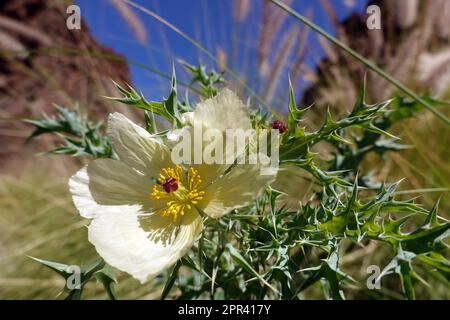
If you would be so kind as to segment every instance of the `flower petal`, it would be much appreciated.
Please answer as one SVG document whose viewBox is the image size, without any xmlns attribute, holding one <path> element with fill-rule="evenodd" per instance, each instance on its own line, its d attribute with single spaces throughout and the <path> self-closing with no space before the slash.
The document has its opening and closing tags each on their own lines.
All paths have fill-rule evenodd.
<svg viewBox="0 0 450 320">
<path fill-rule="evenodd" d="M 205 189 L 205 198 L 202 200 L 200 209 L 213 218 L 219 218 L 232 210 L 246 205 L 255 199 L 263 190 L 266 185 L 274 181 L 276 176 L 276 170 L 270 175 L 261 175 L 261 165 L 247 164 L 238 164 L 228 173 Z"/>
<path fill-rule="evenodd" d="M 157 217 L 154 221 L 150 220 L 144 225 L 151 231 L 145 231 L 139 220 L 139 208 L 135 206 L 123 206 L 121 212 L 110 212 L 98 215 L 89 226 L 89 241 L 95 246 L 97 251 L 105 260 L 109 264 L 128 273 L 143 283 L 155 276 L 165 269 L 169 267 L 188 252 L 202 228 L 202 221 L 199 215 L 195 211 L 186 212 L 180 224 L 175 226 L 170 218 L 164 220 L 164 217 Z"/>
<path fill-rule="evenodd" d="M 227 129 L 241 129 L 246 130 L 252 128 L 251 122 L 247 112 L 247 108 L 235 93 L 228 89 L 224 89 L 214 97 L 206 100 L 198 104 L 192 115 L 186 116 L 187 121 L 190 121 L 193 126 L 200 124 L 204 127 L 217 129 L 224 131 Z"/>
<path fill-rule="evenodd" d="M 151 136 L 145 129 L 135 124 L 121 113 L 114 113 L 109 115 L 107 134 L 114 150 L 118 155 L 120 160 L 143 173 L 150 173 L 157 177 L 162 168 L 172 165 L 171 164 L 170 150 L 162 144 L 156 139 Z"/>
<path fill-rule="evenodd" d="M 191 138 L 191 139 L 187 145 L 189 146 L 191 152 L 190 155 L 191 155 L 188 161 L 182 161 L 185 159 L 178 159 L 172 158 L 172 161 L 177 164 L 180 164 L 187 168 L 191 167 L 197 170 L 203 182 L 201 188 L 205 187 L 220 176 L 230 165 L 228 164 L 218 164 L 214 163 L 207 165 L 203 163 L 195 164 L 195 159 L 196 153 L 204 156 L 204 149 L 207 144 L 203 142 L 199 151 L 195 149 L 193 127 L 184 127 L 181 129 L 177 129 L 167 132 L 167 144 L 173 149 L 178 143 L 183 144 L 183 139 Z M 202 157 L 202 163 L 204 160 Z M 182 136 L 187 135 L 184 137 Z"/>
<path fill-rule="evenodd" d="M 149 177 L 144 175 L 129 167 L 121 161 L 106 159 L 99 159 L 91 162 L 72 176 L 69 182 L 69 187 L 75 205 L 83 217 L 88 218 L 93 218 L 99 213 L 105 210 L 112 210 L 108 207 L 114 206 L 129 205 L 137 204 L 146 207 L 151 205 L 149 194 L 151 190 L 152 183 Z"/>
<path fill-rule="evenodd" d="M 199 174 L 202 180 L 202 185 L 201 183 L 200 189 L 202 189 L 206 188 L 216 181 L 226 170 L 226 169 L 230 167 L 230 165 L 226 164 L 193 164 L 190 166 L 193 167 Z"/>
<path fill-rule="evenodd" d="M 235 93 L 225 88 L 214 97 L 206 100 L 198 104 L 194 112 L 186 113 L 184 119 L 194 127 L 191 130 L 191 136 L 194 140 L 194 132 L 196 127 L 202 128 L 203 132 L 207 129 L 216 129 L 223 133 L 223 153 L 224 157 L 221 164 L 193 164 L 192 166 L 198 171 L 204 182 L 204 185 L 208 185 L 219 177 L 232 163 L 225 164 L 227 157 L 226 153 L 230 151 L 226 147 L 226 130 L 238 130 L 236 129 L 247 130 L 252 129 L 251 122 L 247 112 L 247 108 Z M 205 155 L 204 152 L 209 143 L 203 141 L 201 154 Z M 197 149 L 193 152 L 199 152 Z M 236 155 L 232 156 L 233 160 Z"/>
</svg>

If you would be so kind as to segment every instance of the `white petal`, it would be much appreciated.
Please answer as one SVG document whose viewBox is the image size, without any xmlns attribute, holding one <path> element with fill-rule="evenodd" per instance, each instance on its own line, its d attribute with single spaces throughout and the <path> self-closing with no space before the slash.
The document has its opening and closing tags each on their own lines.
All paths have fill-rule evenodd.
<svg viewBox="0 0 450 320">
<path fill-rule="evenodd" d="M 114 113 L 109 115 L 107 134 L 114 150 L 118 155 L 120 159 L 131 167 L 143 172 L 151 173 L 156 177 L 163 168 L 171 165 L 170 150 L 153 137 L 143 128 L 135 124 L 121 113 Z"/>
<path fill-rule="evenodd" d="M 191 138 L 191 139 L 187 145 L 190 147 L 191 156 L 188 161 L 179 161 L 184 159 L 179 159 L 173 158 L 172 161 L 177 164 L 180 164 L 187 168 L 192 167 L 197 170 L 203 182 L 202 187 L 206 186 L 219 177 L 230 165 L 228 164 L 216 164 L 214 163 L 209 165 L 203 164 L 195 164 L 194 158 L 196 153 L 203 154 L 203 150 L 209 144 L 204 142 L 203 142 L 200 150 L 196 150 L 194 144 L 194 135 L 192 127 L 184 127 L 181 129 L 177 129 L 169 131 L 166 136 L 167 139 L 166 144 L 173 148 L 178 144 L 183 144 L 184 139 Z M 188 134 L 184 137 L 182 136 Z"/>
<path fill-rule="evenodd" d="M 195 126 L 199 124 L 204 127 L 217 129 L 224 131 L 227 129 L 241 129 L 246 130 L 252 128 L 250 119 L 248 115 L 246 107 L 236 94 L 228 89 L 224 89 L 217 95 L 198 104 L 193 114 L 186 118 Z"/>
<path fill-rule="evenodd" d="M 222 175 L 230 165 L 224 164 L 209 164 L 211 165 L 203 164 L 192 164 L 191 167 L 192 167 L 196 170 L 197 170 L 202 180 L 202 185 L 201 183 L 200 189 L 207 187 L 219 179 L 220 175 Z"/>
<path fill-rule="evenodd" d="M 98 214 L 106 210 L 112 210 L 107 207 L 138 204 L 148 208 L 151 203 L 149 195 L 153 184 L 149 177 L 142 174 L 132 169 L 120 161 L 107 159 L 98 159 L 90 163 L 72 176 L 69 182 L 69 187 L 75 205 L 83 217 L 88 218 L 93 218 Z"/>
<path fill-rule="evenodd" d="M 252 129 L 251 122 L 247 112 L 247 108 L 235 93 L 225 88 L 216 96 L 198 104 L 194 112 L 185 114 L 186 121 L 195 127 L 191 129 L 191 137 L 194 138 L 194 128 L 199 127 L 205 132 L 206 129 L 217 129 L 223 133 L 223 139 L 224 157 L 223 164 L 227 158 L 226 153 L 227 152 L 226 145 L 225 133 L 227 129 L 238 129 L 247 130 Z M 224 164 L 196 165 L 198 164 L 191 165 L 198 171 L 204 182 L 204 185 L 207 185 L 218 178 L 230 165 L 230 164 Z M 202 142 L 203 152 L 208 143 Z"/>
<path fill-rule="evenodd" d="M 242 165 L 237 165 L 228 173 L 205 189 L 205 197 L 201 203 L 201 209 L 212 218 L 219 218 L 232 210 L 246 205 L 253 201 L 263 191 L 265 186 L 275 180 L 276 175 L 261 175 L 261 165 L 244 164 Z"/>
<path fill-rule="evenodd" d="M 89 241 L 95 246 L 97 251 L 105 260 L 109 264 L 128 273 L 143 283 L 150 279 L 169 267 L 188 252 L 202 228 L 202 222 L 200 217 L 197 213 L 192 211 L 184 215 L 180 224 L 175 227 L 171 217 L 164 218 L 158 217 L 153 221 L 149 221 L 144 225 L 150 230 L 145 232 L 138 219 L 139 208 L 135 206 L 123 206 L 121 212 L 110 212 L 99 215 L 94 219 L 89 227 Z"/>
</svg>

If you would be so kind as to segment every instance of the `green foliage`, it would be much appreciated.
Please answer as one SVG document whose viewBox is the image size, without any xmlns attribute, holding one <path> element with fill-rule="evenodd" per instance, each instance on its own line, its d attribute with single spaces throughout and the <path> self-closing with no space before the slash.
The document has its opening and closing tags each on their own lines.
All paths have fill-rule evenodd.
<svg viewBox="0 0 450 320">
<path fill-rule="evenodd" d="M 348 193 L 344 191 L 338 196 L 323 192 L 319 206 L 305 204 L 295 212 L 284 209 L 275 209 L 272 205 L 281 193 L 269 189 L 265 195 L 252 205 L 224 218 L 218 226 L 209 227 L 203 236 L 206 240 L 202 250 L 204 254 L 203 269 L 208 275 L 215 274 L 215 280 L 219 285 L 208 295 L 217 297 L 219 288 L 223 289 L 223 297 L 227 299 L 248 298 L 271 298 L 294 299 L 307 288 L 324 279 L 328 285 L 324 288 L 324 296 L 336 299 L 344 299 L 343 290 L 346 283 L 356 283 L 354 279 L 339 269 L 339 244 L 341 240 L 350 239 L 356 243 L 362 243 L 367 240 L 383 242 L 391 246 L 397 258 L 392 260 L 402 264 L 398 268 L 392 263 L 386 267 L 383 276 L 390 274 L 391 269 L 401 276 L 405 297 L 411 298 L 414 291 L 408 284 L 415 275 L 411 262 L 417 260 L 437 266 L 448 278 L 448 262 L 440 253 L 445 249 L 442 240 L 448 236 L 449 223 L 437 224 L 436 208 L 429 212 L 410 201 L 397 201 L 392 198 L 397 184 L 386 187 L 382 187 L 372 199 L 366 202 L 358 200 L 358 189 L 356 185 Z M 416 215 L 427 217 L 421 226 L 411 232 L 403 233 L 401 227 Z M 184 291 L 181 298 L 204 298 L 207 290 L 199 285 L 196 289 L 181 287 Z M 309 266 L 309 256 L 316 250 L 326 255 L 316 267 Z M 222 267 L 214 271 L 213 261 L 219 257 Z M 401 248 L 408 251 L 408 263 L 402 255 Z M 406 215 L 397 219 L 390 217 L 392 213 Z M 268 213 L 263 207 L 269 208 Z M 237 243 L 232 246 L 229 242 Z"/>
<path fill-rule="evenodd" d="M 29 139 L 34 138 L 43 134 L 56 134 L 63 139 L 64 145 L 48 152 L 49 155 L 66 154 L 72 155 L 76 157 L 90 156 L 96 158 L 108 158 L 115 157 L 114 153 L 106 137 L 102 135 L 100 131 L 103 126 L 103 122 L 93 122 L 83 119 L 80 115 L 78 106 L 72 112 L 65 108 L 55 105 L 58 113 L 57 117 L 50 117 L 45 115 L 43 119 L 35 120 L 23 120 L 31 124 L 36 127 Z"/>
<path fill-rule="evenodd" d="M 114 285 L 117 281 L 111 267 L 105 263 L 103 259 L 99 259 L 90 264 L 79 267 L 77 266 L 72 266 L 60 263 L 40 259 L 32 257 L 29 257 L 59 274 L 60 276 L 64 278 L 66 284 L 64 288 L 64 292 L 67 293 L 66 300 L 80 300 L 85 286 L 89 281 L 96 281 L 102 284 L 110 299 L 115 300 L 116 298 L 114 287 Z M 79 283 L 74 282 L 78 276 L 79 276 Z M 79 275 L 77 271 L 74 267 L 79 268 Z M 73 285 L 73 288 L 69 287 L 69 283 Z"/>
<path fill-rule="evenodd" d="M 335 144 L 336 150 L 334 158 L 331 164 L 331 170 L 344 170 L 348 172 L 345 175 L 349 178 L 354 177 L 361 163 L 367 154 L 373 152 L 382 157 L 389 151 L 401 151 L 409 148 L 409 146 L 398 143 L 398 140 L 391 137 L 386 138 L 382 133 L 364 129 L 358 136 L 352 138 L 352 143 L 342 142 L 337 141 Z M 374 126 L 384 131 L 389 129 L 396 124 L 404 120 L 415 116 L 419 112 L 424 109 L 423 105 L 402 97 L 396 97 L 389 102 L 390 109 L 383 113 L 375 119 Z M 370 187 L 370 177 L 361 177 L 359 182 L 363 185 Z M 431 105 L 437 105 L 437 102 L 429 97 L 422 97 Z"/>
<path fill-rule="evenodd" d="M 322 126 L 315 131 L 310 132 L 300 124 L 308 109 L 301 109 L 296 104 L 292 87 L 290 87 L 286 132 L 280 138 L 280 167 L 296 166 L 309 173 L 318 189 L 314 191 L 308 202 L 299 204 L 295 211 L 283 205 L 282 192 L 268 186 L 265 193 L 244 208 L 237 209 L 217 221 L 207 221 L 196 246 L 174 266 L 167 276 L 161 298 L 168 298 L 175 287 L 179 293 L 176 297 L 183 299 L 205 298 L 220 299 L 301 299 L 310 288 L 321 287 L 324 298 L 345 299 L 347 287 L 356 287 L 365 292 L 365 279 L 358 280 L 341 269 L 340 263 L 342 242 L 349 241 L 356 246 L 376 242 L 391 248 L 392 260 L 384 267 L 379 279 L 395 275 L 399 277 L 403 296 L 408 299 L 415 299 L 415 283 L 424 281 L 418 273 L 418 265 L 437 272 L 449 286 L 450 280 L 450 263 L 446 257 L 447 245 L 443 242 L 450 234 L 450 223 L 438 215 L 438 204 L 430 211 L 410 200 L 396 200 L 395 195 L 399 183 L 385 183 L 371 181 L 370 175 L 359 176 L 360 166 L 368 154 L 373 153 L 386 157 L 392 152 L 398 152 L 408 147 L 398 143 L 398 139 L 386 131 L 399 122 L 416 115 L 423 107 L 419 104 L 400 97 L 372 105 L 365 103 L 364 85 L 351 112 L 341 119 L 335 120 L 329 112 Z M 161 102 L 150 102 L 132 88 L 126 89 L 117 85 L 122 97 L 114 100 L 145 110 L 146 129 L 152 134 L 159 135 L 154 116 L 158 115 L 177 128 L 183 125 L 183 113 L 192 110 L 187 96 L 182 102 L 178 99 L 175 73 L 173 73 L 169 97 Z M 60 118 L 29 121 L 38 128 L 34 135 L 53 132 L 79 136 L 78 145 L 87 146 L 86 127 L 96 128 L 94 136 L 106 146 L 108 141 L 98 131 L 102 125 L 79 120 L 76 113 L 59 108 Z M 218 93 L 217 85 L 223 83 L 222 75 L 213 72 L 207 73 L 202 65 L 196 67 L 183 63 L 192 74 L 192 84 L 199 84 L 202 96 L 207 97 Z M 322 141 L 332 147 L 332 160 L 327 163 L 320 162 L 311 150 Z M 255 108 L 249 110 L 255 127 L 269 127 L 272 115 Z M 114 278 L 108 271 L 85 276 L 87 281 L 94 278 L 102 282 L 111 297 Z M 88 149 L 83 152 L 69 152 L 75 155 L 99 156 Z M 44 263 L 61 274 L 61 266 L 48 262 Z M 434 100 L 424 96 L 430 105 Z M 385 297 L 381 290 L 380 297 Z"/>
<path fill-rule="evenodd" d="M 127 90 L 115 82 L 117 88 L 122 95 L 122 97 L 118 98 L 110 98 L 110 99 L 126 104 L 136 107 L 143 110 L 148 114 L 154 114 L 160 116 L 170 122 L 180 126 L 181 121 L 180 117 L 180 113 L 179 109 L 181 108 L 180 104 L 177 99 L 176 82 L 176 78 L 175 73 L 173 73 L 172 80 L 172 85 L 170 93 L 168 98 L 160 102 L 153 101 L 149 101 L 144 97 L 142 93 L 139 93 L 130 86 Z"/>
<path fill-rule="evenodd" d="M 210 72 L 207 72 L 205 66 L 201 64 L 199 64 L 196 66 L 190 64 L 184 61 L 180 60 L 180 62 L 191 75 L 191 85 L 198 84 L 200 93 L 205 97 L 212 97 L 218 93 L 218 85 L 226 83 L 225 79 L 223 77 L 223 73 L 218 73 L 212 69 Z"/>
</svg>

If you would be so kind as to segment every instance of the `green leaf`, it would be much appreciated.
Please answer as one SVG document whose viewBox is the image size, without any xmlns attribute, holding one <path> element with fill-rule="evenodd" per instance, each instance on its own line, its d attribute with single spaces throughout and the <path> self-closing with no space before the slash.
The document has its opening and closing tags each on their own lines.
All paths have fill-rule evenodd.
<svg viewBox="0 0 450 320">
<path fill-rule="evenodd" d="M 423 224 L 416 230 L 404 236 L 401 242 L 402 246 L 405 250 L 411 251 L 417 254 L 429 252 L 433 251 L 438 252 L 446 248 L 446 246 L 441 242 L 450 236 L 450 223 L 439 224 L 437 218 L 437 213 L 439 204 L 439 200 L 429 213 Z"/>
<path fill-rule="evenodd" d="M 114 286 L 117 282 L 117 280 L 111 266 L 107 264 L 105 264 L 102 269 L 101 269 L 93 275 L 98 282 L 102 284 L 110 299 L 112 300 L 116 300 L 117 298 Z"/>
<path fill-rule="evenodd" d="M 114 300 L 116 299 L 114 285 L 117 281 L 111 267 L 102 259 L 98 259 L 91 263 L 80 267 L 80 288 L 69 289 L 67 286 L 67 281 L 69 277 L 75 275 L 71 269 L 71 265 L 68 265 L 51 261 L 30 257 L 34 260 L 42 264 L 61 275 L 66 281 L 64 288 L 68 293 L 66 300 L 80 300 L 85 285 L 89 282 L 95 280 L 102 283 L 109 297 Z"/>
<path fill-rule="evenodd" d="M 176 82 L 176 77 L 174 65 L 173 67 L 171 85 L 171 90 L 168 98 L 163 101 L 163 104 L 166 111 L 172 118 L 175 123 L 177 127 L 181 127 L 181 114 L 178 105 L 177 91 Z"/>
<path fill-rule="evenodd" d="M 162 292 L 161 297 L 160 299 L 163 300 L 166 298 L 173 286 L 178 276 L 178 271 L 179 269 L 182 265 L 183 264 L 181 260 L 179 260 L 173 268 L 171 273 L 170 275 L 166 281 L 164 288 Z"/>
<path fill-rule="evenodd" d="M 142 93 L 139 93 L 134 89 L 130 86 L 128 86 L 129 90 L 124 88 L 115 82 L 113 83 L 122 95 L 123 96 L 118 98 L 116 97 L 104 97 L 106 98 L 123 103 L 124 104 L 130 105 L 143 110 L 148 111 L 161 116 L 172 123 L 172 117 L 167 111 L 165 107 L 163 102 L 149 101 L 144 97 Z"/>
<path fill-rule="evenodd" d="M 422 262 L 434 268 L 436 268 L 437 271 L 443 275 L 448 282 L 448 285 L 450 285 L 450 263 L 448 259 L 442 255 L 438 253 L 434 252 L 431 252 L 425 255 L 421 255 L 417 256 L 417 260 Z"/>
<path fill-rule="evenodd" d="M 68 154 L 78 157 L 87 156 L 98 158 L 117 158 L 117 156 L 113 151 L 111 146 L 108 141 L 107 137 L 102 134 L 101 130 L 103 126 L 103 122 L 92 122 L 85 119 L 80 116 L 78 105 L 73 111 L 59 106 L 55 106 L 59 115 L 52 118 L 46 115 L 41 120 L 23 120 L 33 125 L 37 128 L 28 139 L 31 139 L 43 134 L 55 134 L 63 138 L 64 145 L 48 152 L 47 155 Z"/>
<path fill-rule="evenodd" d="M 146 110 L 144 111 L 145 123 L 145 127 L 147 131 L 151 134 L 156 134 L 157 132 L 156 124 L 155 119 L 154 113 Z"/>
<path fill-rule="evenodd" d="M 337 248 L 334 244 L 327 258 L 322 263 L 320 266 L 306 269 L 303 269 L 302 272 L 307 271 L 313 271 L 311 275 L 306 279 L 298 290 L 297 294 L 306 289 L 320 280 L 324 279 L 328 282 L 331 295 L 332 299 L 337 300 L 341 300 L 345 299 L 344 295 L 341 289 L 341 283 L 344 279 L 348 279 L 354 281 L 351 277 L 347 275 L 340 270 L 338 265 L 339 257 Z"/>
<path fill-rule="evenodd" d="M 202 96 L 208 98 L 214 96 L 218 93 L 218 85 L 226 83 L 226 81 L 223 77 L 223 73 L 218 73 L 212 69 L 210 72 L 207 72 L 205 66 L 201 64 L 199 64 L 196 66 L 190 64 L 182 60 L 178 60 L 191 74 L 192 79 L 191 81 L 191 85 L 195 84 L 199 84 L 200 87 L 199 92 Z"/>
<path fill-rule="evenodd" d="M 297 137 L 301 137 L 305 135 L 304 129 L 300 128 L 299 124 L 304 114 L 309 108 L 302 110 L 300 110 L 296 104 L 296 100 L 294 92 L 291 82 L 289 78 L 289 93 L 288 116 L 288 128 L 289 134 Z"/>
<path fill-rule="evenodd" d="M 40 263 L 61 275 L 64 279 L 66 279 L 73 273 L 68 273 L 67 270 L 68 270 L 70 266 L 69 265 L 41 259 L 30 256 L 27 256 L 30 258 Z"/>
<path fill-rule="evenodd" d="M 268 287 L 273 291 L 278 294 L 280 292 L 279 291 L 266 281 L 263 276 L 260 275 L 247 261 L 232 245 L 233 244 L 227 244 L 226 246 L 231 256 L 236 263 L 238 265 L 244 269 L 245 271 L 254 276 L 257 278 Z"/>
<path fill-rule="evenodd" d="M 81 271 L 82 275 L 86 278 L 90 278 L 92 275 L 98 271 L 102 270 L 105 266 L 106 264 L 104 260 L 100 258 L 87 265 L 85 265 L 81 267 Z"/>
<path fill-rule="evenodd" d="M 401 246 L 399 246 L 397 255 L 393 258 L 389 264 L 384 268 L 379 277 L 379 279 L 387 275 L 394 273 L 399 275 L 405 297 L 410 300 L 415 300 L 415 295 L 413 283 L 413 280 L 418 277 L 413 270 L 411 262 L 416 256 L 416 254 L 412 252 L 404 251 Z"/>
</svg>

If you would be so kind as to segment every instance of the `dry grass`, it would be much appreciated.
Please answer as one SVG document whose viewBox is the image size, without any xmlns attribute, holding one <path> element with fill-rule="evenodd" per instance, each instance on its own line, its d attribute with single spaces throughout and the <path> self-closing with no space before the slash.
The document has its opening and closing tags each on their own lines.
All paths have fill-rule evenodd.
<svg viewBox="0 0 450 320">
<path fill-rule="evenodd" d="M 0 279 L 0 299 L 50 299 L 63 298 L 65 295 L 58 295 L 63 287 L 62 279 L 53 272 L 27 257 L 31 256 L 71 264 L 80 264 L 92 262 L 98 257 L 93 247 L 87 240 L 87 227 L 88 221 L 81 218 L 77 213 L 73 205 L 68 191 L 67 182 L 70 175 L 76 170 L 76 166 L 61 168 L 64 158 L 39 158 L 22 166 L 20 171 L 13 175 L 5 173 L 0 174 L 0 268 L 2 272 Z M 139 282 L 122 273 L 117 272 L 119 282 L 117 289 L 120 298 L 127 299 L 158 298 L 161 289 L 156 288 L 150 283 L 142 286 Z M 84 297 L 95 299 L 107 299 L 105 292 L 98 284 L 93 283 L 88 285 Z"/>
<path fill-rule="evenodd" d="M 127 4 L 120 0 L 109 0 L 112 4 L 122 16 L 123 18 L 131 28 L 136 38 L 142 43 L 146 43 L 149 37 L 147 30 L 145 26 L 137 14 L 132 10 L 130 8 Z"/>
</svg>

